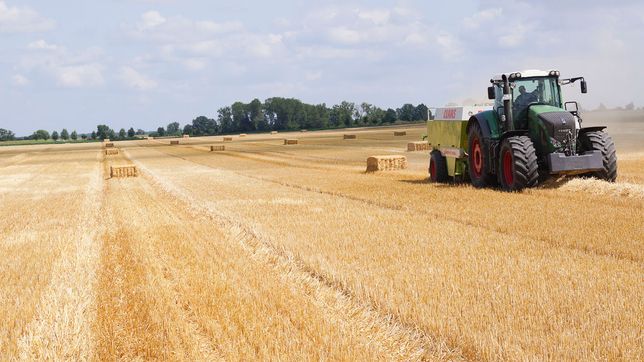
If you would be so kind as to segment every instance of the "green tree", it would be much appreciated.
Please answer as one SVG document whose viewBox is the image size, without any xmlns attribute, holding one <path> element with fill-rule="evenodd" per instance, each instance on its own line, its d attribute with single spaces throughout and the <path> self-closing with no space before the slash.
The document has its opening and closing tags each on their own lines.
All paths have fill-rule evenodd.
<svg viewBox="0 0 644 362">
<path fill-rule="evenodd" d="M 388 108 L 386 112 L 385 113 L 383 121 L 386 123 L 393 123 L 398 119 L 397 116 L 397 112 L 391 108 Z"/>
<path fill-rule="evenodd" d="M 48 140 L 50 137 L 50 135 L 48 131 L 44 130 L 36 130 L 30 137 L 31 139 L 38 140 Z"/>
<path fill-rule="evenodd" d="M 181 131 L 180 124 L 177 122 L 172 122 L 168 124 L 166 128 L 166 134 L 169 135 L 180 135 Z"/>
<path fill-rule="evenodd" d="M 217 124 L 215 120 L 208 118 L 204 116 L 196 117 L 192 122 L 192 131 L 195 136 L 202 136 L 213 135 L 217 134 Z"/>
<path fill-rule="evenodd" d="M 135 130 L 131 127 L 128 131 L 127 134 L 128 138 L 134 138 L 136 134 Z"/>
<path fill-rule="evenodd" d="M 190 124 L 186 124 L 183 129 L 183 134 L 193 136 L 194 134 L 194 130 L 192 125 Z"/>
<path fill-rule="evenodd" d="M 265 117 L 263 109 L 263 104 L 259 99 L 255 98 L 247 105 L 247 111 L 252 129 L 264 131 L 269 129 L 269 125 Z"/>
<path fill-rule="evenodd" d="M 118 135 L 119 139 L 122 140 L 126 139 L 127 135 L 127 133 L 125 129 L 123 128 L 121 128 Z"/>
<path fill-rule="evenodd" d="M 91 134 L 91 138 L 92 140 L 96 140 L 98 136 L 96 131 L 93 131 Z"/>
<path fill-rule="evenodd" d="M 76 131 L 77 130 L 73 130 L 71 134 L 70 138 L 75 141 L 78 139 L 78 135 Z"/>
<path fill-rule="evenodd" d="M 235 131 L 233 123 L 232 112 L 231 107 L 222 107 L 217 111 L 218 115 L 218 123 L 221 133 L 231 133 Z"/>
<path fill-rule="evenodd" d="M 428 107 L 422 103 L 415 107 L 413 120 L 418 121 L 418 120 L 422 120 L 427 121 L 428 119 Z"/>
<path fill-rule="evenodd" d="M 145 131 L 142 129 L 137 129 L 136 134 L 137 135 L 145 135 Z"/>
<path fill-rule="evenodd" d="M 111 128 L 106 125 L 98 125 L 97 127 L 96 134 L 96 138 L 100 140 L 115 138 L 114 135 L 114 131 L 110 129 Z"/>
<path fill-rule="evenodd" d="M 405 104 L 401 108 L 397 110 L 397 115 L 399 120 L 404 121 L 410 122 L 414 120 L 414 116 L 415 110 L 416 107 L 411 104 Z"/>
<path fill-rule="evenodd" d="M 69 140 L 69 135 L 68 130 L 64 128 L 61 132 L 60 134 L 60 138 L 65 141 Z"/>
<path fill-rule="evenodd" d="M 165 131 L 164 127 L 158 127 L 157 131 L 157 135 L 160 137 L 164 137 L 166 135 L 166 131 Z"/>
<path fill-rule="evenodd" d="M 13 140 L 15 139 L 15 135 L 12 131 L 0 128 L 0 141 L 8 141 Z"/>
<path fill-rule="evenodd" d="M 57 141 L 59 138 L 59 133 L 57 131 L 53 131 L 51 135 L 51 138 L 55 141 Z"/>
</svg>

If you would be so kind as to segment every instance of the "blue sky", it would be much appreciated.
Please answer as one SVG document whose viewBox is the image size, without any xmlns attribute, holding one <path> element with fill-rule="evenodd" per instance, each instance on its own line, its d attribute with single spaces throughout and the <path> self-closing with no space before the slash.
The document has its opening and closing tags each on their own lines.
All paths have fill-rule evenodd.
<svg viewBox="0 0 644 362">
<path fill-rule="evenodd" d="M 561 70 L 564 76 L 584 75 L 589 83 L 589 95 L 580 95 L 576 87 L 565 90 L 569 96 L 592 108 L 602 102 L 611 107 L 633 102 L 638 106 L 644 105 L 641 65 L 644 61 L 644 4 L 640 1 L 442 1 L 239 1 L 233 2 L 156 0 L 68 1 L 28 1 L 0 0 L 0 126 L 24 136 L 36 129 L 76 129 L 80 132 L 90 131 L 100 122 L 114 127 L 153 129 L 176 120 L 183 125 L 199 115 L 214 117 L 217 109 L 238 100 L 263 99 L 274 96 L 295 97 L 307 102 L 334 104 L 344 100 L 373 103 L 383 107 L 396 107 L 407 102 L 436 106 L 468 99 L 483 99 L 490 75 L 500 72 L 532 68 Z"/>
</svg>

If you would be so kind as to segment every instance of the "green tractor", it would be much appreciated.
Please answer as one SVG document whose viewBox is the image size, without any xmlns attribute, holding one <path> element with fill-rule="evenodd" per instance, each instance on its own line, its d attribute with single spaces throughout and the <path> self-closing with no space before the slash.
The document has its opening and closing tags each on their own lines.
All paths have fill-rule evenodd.
<svg viewBox="0 0 644 362">
<path fill-rule="evenodd" d="M 499 75 L 491 79 L 492 86 L 488 88 L 488 98 L 494 100 L 494 108 L 473 114 L 469 118 L 451 119 L 445 117 L 428 122 L 428 137 L 433 149 L 430 158 L 430 180 L 437 182 L 448 180 L 450 176 L 468 178 L 474 187 L 500 186 L 503 190 L 516 191 L 533 186 L 553 175 L 583 175 L 614 182 L 617 176 L 617 163 L 615 146 L 610 136 L 604 132 L 605 127 L 582 127 L 577 102 L 563 102 L 560 86 L 580 81 L 581 93 L 587 93 L 587 86 L 583 77 L 560 79 L 559 71 L 544 71 L 530 70 Z M 452 115 L 441 108 L 443 114 Z"/>
</svg>

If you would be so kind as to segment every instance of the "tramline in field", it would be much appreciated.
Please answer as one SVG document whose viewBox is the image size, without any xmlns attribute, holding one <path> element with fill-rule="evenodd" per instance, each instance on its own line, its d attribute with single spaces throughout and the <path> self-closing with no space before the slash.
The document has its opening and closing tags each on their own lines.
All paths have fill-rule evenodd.
<svg viewBox="0 0 644 362">
<path fill-rule="evenodd" d="M 429 167 L 430 179 L 434 182 L 445 182 L 449 180 L 469 180 L 476 187 L 494 186 L 498 184 L 505 190 L 514 191 L 536 186 L 538 182 L 554 175 L 585 175 L 612 182 L 616 181 L 617 173 L 616 151 L 612 139 L 604 130 L 606 126 L 582 128 L 577 102 L 564 102 L 560 86 L 580 81 L 582 93 L 588 93 L 584 77 L 561 79 L 559 71 L 529 71 L 501 74 L 491 79 L 492 86 L 488 88 L 488 98 L 494 100 L 494 108 L 485 110 L 468 107 L 437 108 L 435 119 L 428 121 L 428 139 L 432 147 Z"/>
</svg>

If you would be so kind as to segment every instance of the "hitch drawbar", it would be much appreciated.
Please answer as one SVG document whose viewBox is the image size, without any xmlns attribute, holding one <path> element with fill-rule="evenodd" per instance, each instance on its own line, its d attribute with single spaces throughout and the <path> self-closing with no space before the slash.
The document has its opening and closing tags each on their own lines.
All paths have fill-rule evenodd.
<svg viewBox="0 0 644 362">
<path fill-rule="evenodd" d="M 562 153 L 552 153 L 548 155 L 548 164 L 551 174 L 580 173 L 586 171 L 594 171 L 603 169 L 603 159 L 601 151 L 591 151 L 580 155 L 567 156 Z"/>
</svg>

